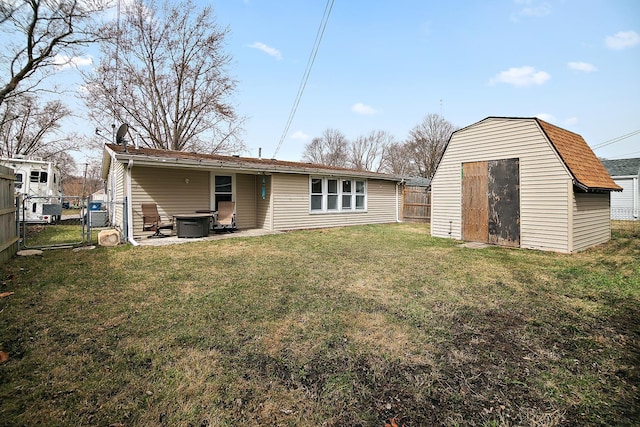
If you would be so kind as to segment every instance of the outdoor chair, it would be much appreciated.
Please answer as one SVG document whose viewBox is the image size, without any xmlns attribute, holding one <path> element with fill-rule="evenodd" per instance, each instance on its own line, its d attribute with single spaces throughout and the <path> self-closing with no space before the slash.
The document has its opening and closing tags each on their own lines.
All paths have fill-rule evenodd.
<svg viewBox="0 0 640 427">
<path fill-rule="evenodd" d="M 147 238 L 158 238 L 169 237 L 169 235 L 164 234 L 159 230 L 166 229 L 173 229 L 173 223 L 171 222 L 163 223 L 157 209 L 157 205 L 154 203 L 145 203 L 141 204 L 143 219 L 143 231 L 154 231 L 154 233 Z"/>
<path fill-rule="evenodd" d="M 231 201 L 219 201 L 218 206 L 217 214 L 215 217 L 214 229 L 217 231 L 222 231 L 233 232 L 236 228 L 235 202 Z"/>
</svg>

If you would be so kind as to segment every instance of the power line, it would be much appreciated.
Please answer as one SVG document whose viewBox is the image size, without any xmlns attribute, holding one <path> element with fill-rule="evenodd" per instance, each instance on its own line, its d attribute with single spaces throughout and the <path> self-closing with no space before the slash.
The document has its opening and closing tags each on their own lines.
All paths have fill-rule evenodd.
<svg viewBox="0 0 640 427">
<path fill-rule="evenodd" d="M 333 5 L 334 0 L 327 0 L 322 20 L 319 26 L 311 53 L 307 63 L 307 66 L 290 113 L 277 147 L 272 157 L 275 158 L 281 147 L 288 132 L 296 112 L 306 85 L 318 51 Z"/>
<path fill-rule="evenodd" d="M 591 146 L 592 150 L 600 149 L 601 148 L 615 143 L 628 138 L 635 135 L 640 134 L 640 129 L 638 129 L 627 134 L 608 140 L 596 145 L 592 147 Z"/>
</svg>

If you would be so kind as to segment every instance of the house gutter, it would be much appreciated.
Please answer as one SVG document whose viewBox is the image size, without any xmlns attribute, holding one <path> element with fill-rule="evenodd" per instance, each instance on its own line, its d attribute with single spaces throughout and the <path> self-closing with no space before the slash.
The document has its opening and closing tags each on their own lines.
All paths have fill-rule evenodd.
<svg viewBox="0 0 640 427">
<path fill-rule="evenodd" d="M 139 243 L 134 240 L 133 235 L 133 222 L 132 220 L 133 216 L 132 212 L 131 193 L 131 171 L 133 164 L 133 159 L 129 158 L 128 161 L 126 171 L 126 192 L 129 202 L 127 205 L 127 214 L 128 218 L 127 225 L 128 231 L 127 229 L 128 241 L 134 246 L 139 246 Z"/>
<path fill-rule="evenodd" d="M 362 177 L 363 178 L 393 181 L 400 181 L 402 178 L 382 174 L 368 173 L 364 171 L 338 170 L 311 168 L 299 168 L 287 166 L 270 166 L 263 164 L 250 164 L 239 162 L 215 161 L 208 161 L 173 158 L 160 158 L 156 157 L 152 159 L 148 156 L 139 156 L 128 154 L 118 153 L 116 155 L 119 160 L 136 160 L 136 164 L 144 166 L 155 166 L 205 168 L 213 170 L 237 170 L 259 174 L 276 172 L 278 173 L 305 174 L 327 176 Z"/>
</svg>

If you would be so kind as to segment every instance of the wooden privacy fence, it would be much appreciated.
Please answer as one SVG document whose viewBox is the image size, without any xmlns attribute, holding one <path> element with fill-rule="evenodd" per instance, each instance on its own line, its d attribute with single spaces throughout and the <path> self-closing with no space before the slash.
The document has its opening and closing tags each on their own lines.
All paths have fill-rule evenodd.
<svg viewBox="0 0 640 427">
<path fill-rule="evenodd" d="M 403 192 L 403 220 L 409 222 L 430 222 L 431 206 L 431 195 L 430 188 L 422 186 L 405 186 Z"/>
<path fill-rule="evenodd" d="M 16 211 L 14 189 L 14 182 L 15 178 L 13 169 L 4 166 L 0 166 L 0 264 L 11 258 L 17 252 L 18 246 L 18 238 L 16 228 Z"/>
</svg>

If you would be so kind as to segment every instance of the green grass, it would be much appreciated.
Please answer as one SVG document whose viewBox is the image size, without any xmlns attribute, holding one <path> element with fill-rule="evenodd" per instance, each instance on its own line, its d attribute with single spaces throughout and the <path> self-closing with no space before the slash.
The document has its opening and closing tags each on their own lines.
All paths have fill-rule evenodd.
<svg viewBox="0 0 640 427">
<path fill-rule="evenodd" d="M 46 225 L 27 225 L 26 239 L 24 239 L 23 247 L 43 247 L 67 245 L 77 245 L 81 243 L 86 243 L 87 226 L 85 224 L 84 231 L 85 235 L 83 238 L 83 227 L 79 224 L 66 225 L 54 224 L 48 224 Z M 91 237 L 92 244 L 96 244 L 99 230 L 93 230 Z"/>
<path fill-rule="evenodd" d="M 621 232 L 609 243 L 579 254 L 570 255 L 498 248 L 462 249 L 458 242 L 430 237 L 427 225 L 399 224 L 295 232 L 261 237 L 189 243 L 174 246 L 99 248 L 93 251 L 46 251 L 42 257 L 13 259 L 1 267 L 1 290 L 16 293 L 0 300 L 0 347 L 11 355 L 0 367 L 0 425 L 100 425 L 235 426 L 239 425 L 330 426 L 383 426 L 392 418 L 407 426 L 438 425 L 635 425 L 639 424 L 640 241 Z"/>
</svg>

